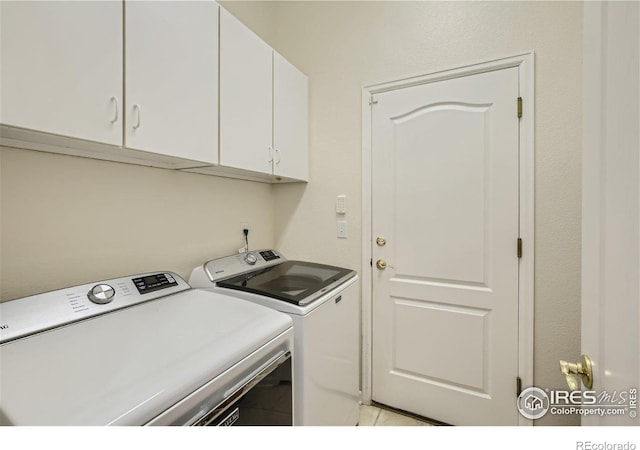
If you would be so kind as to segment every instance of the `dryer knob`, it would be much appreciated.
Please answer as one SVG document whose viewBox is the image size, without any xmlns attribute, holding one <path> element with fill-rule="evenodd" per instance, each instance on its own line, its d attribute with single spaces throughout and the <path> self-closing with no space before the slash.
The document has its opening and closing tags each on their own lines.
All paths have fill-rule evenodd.
<svg viewBox="0 0 640 450">
<path fill-rule="evenodd" d="M 106 304 L 112 301 L 115 295 L 115 291 L 114 288 L 106 284 L 98 284 L 91 289 L 87 295 L 89 299 L 94 303 L 99 304 Z"/>
<path fill-rule="evenodd" d="M 253 265 L 256 264 L 257 260 L 257 258 L 255 254 L 251 253 L 247 253 L 244 258 L 245 262 L 249 264 L 249 265 Z"/>
</svg>

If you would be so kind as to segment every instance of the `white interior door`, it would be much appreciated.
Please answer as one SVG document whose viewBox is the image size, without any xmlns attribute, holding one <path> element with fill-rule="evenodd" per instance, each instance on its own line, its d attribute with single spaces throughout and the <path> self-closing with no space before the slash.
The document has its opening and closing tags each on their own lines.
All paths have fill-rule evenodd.
<svg viewBox="0 0 640 450">
<path fill-rule="evenodd" d="M 582 353 L 592 358 L 594 371 L 593 390 L 621 393 L 640 388 L 640 268 L 639 230 L 640 190 L 639 82 L 640 76 L 640 5 L 636 2 L 589 2 L 584 4 L 584 112 L 582 272 Z M 583 416 L 582 425 L 639 425 L 637 410 L 629 405 L 628 413 L 623 415 Z"/>
<path fill-rule="evenodd" d="M 516 396 L 518 368 L 518 270 L 517 241 L 519 233 L 519 127 L 516 107 L 519 90 L 518 68 L 513 67 L 375 94 L 372 112 L 372 181 L 373 283 L 372 396 L 374 401 L 455 425 L 498 425 L 517 424 Z M 385 269 L 375 267 L 378 261 L 388 264 Z"/>
</svg>

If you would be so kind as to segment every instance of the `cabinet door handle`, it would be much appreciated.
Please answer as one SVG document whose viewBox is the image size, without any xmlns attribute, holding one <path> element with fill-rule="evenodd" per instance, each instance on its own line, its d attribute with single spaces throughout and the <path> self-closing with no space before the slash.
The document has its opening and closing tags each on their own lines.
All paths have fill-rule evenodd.
<svg viewBox="0 0 640 450">
<path fill-rule="evenodd" d="M 278 159 L 275 161 L 276 165 L 279 165 L 281 161 L 281 158 L 279 157 L 280 151 L 278 148 L 275 149 L 276 155 L 278 155 Z"/>
<path fill-rule="evenodd" d="M 268 163 L 271 164 L 274 160 L 273 153 L 273 149 L 270 145 L 268 148 L 269 154 L 269 158 Z"/>
<path fill-rule="evenodd" d="M 138 104 L 134 104 L 133 107 L 134 111 L 136 111 L 137 115 L 136 114 L 137 119 L 136 124 L 132 126 L 134 130 L 139 128 L 141 124 L 141 109 L 139 105 Z"/>
<path fill-rule="evenodd" d="M 112 120 L 110 122 L 111 124 L 115 124 L 118 121 L 119 117 L 119 106 L 117 97 L 113 96 L 115 97 L 111 97 L 111 100 L 114 105 L 114 116 Z"/>
</svg>

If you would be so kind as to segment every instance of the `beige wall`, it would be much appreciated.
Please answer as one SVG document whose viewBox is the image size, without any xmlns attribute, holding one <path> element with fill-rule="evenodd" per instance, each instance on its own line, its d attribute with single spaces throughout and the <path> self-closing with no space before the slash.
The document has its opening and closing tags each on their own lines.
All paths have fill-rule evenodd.
<svg viewBox="0 0 640 450">
<path fill-rule="evenodd" d="M 535 385 L 552 388 L 565 388 L 564 381 L 558 370 L 558 358 L 578 359 L 580 352 L 580 232 L 582 5 L 577 2 L 275 2 L 275 31 L 270 43 L 310 77 L 310 185 L 284 185 L 275 187 L 276 221 L 276 246 L 287 256 L 328 262 L 361 270 L 361 90 L 363 86 L 500 58 L 534 50 L 536 59 L 535 88 L 536 187 L 535 374 Z M 334 201 L 337 194 L 347 194 L 349 239 L 339 241 L 335 235 Z M 578 424 L 577 417 L 547 417 L 537 424 Z M 235 4 L 231 6 L 240 18 L 256 4 Z"/>
<path fill-rule="evenodd" d="M 208 259 L 236 252 L 243 245 L 240 222 L 250 223 L 250 244 L 254 247 L 271 247 L 274 243 L 274 229 L 272 187 L 265 184 L 32 151 L 1 148 L 0 153 L 0 285 L 1 299 L 5 300 L 82 283 L 147 271 L 172 270 L 187 278 L 192 268 Z"/>
</svg>

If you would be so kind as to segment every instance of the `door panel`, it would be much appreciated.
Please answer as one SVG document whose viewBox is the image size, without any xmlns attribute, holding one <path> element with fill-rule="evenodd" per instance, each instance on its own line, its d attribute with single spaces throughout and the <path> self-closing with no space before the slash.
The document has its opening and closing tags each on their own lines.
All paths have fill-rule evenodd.
<svg viewBox="0 0 640 450">
<path fill-rule="evenodd" d="M 489 118 L 488 105 L 437 104 L 392 120 L 395 136 L 395 169 L 397 174 L 395 195 L 393 200 L 397 251 L 395 261 L 398 272 L 406 276 L 423 276 L 428 273 L 429 278 L 476 283 L 483 283 L 485 279 L 485 199 L 487 191 L 485 163 L 490 146 L 486 132 Z M 453 122 L 464 132 L 453 134 L 449 128 Z M 410 198 L 420 199 L 420 205 L 403 200 Z M 424 207 L 437 214 L 424 214 Z M 454 240 L 448 239 L 452 236 L 460 236 Z M 423 234 L 422 230 L 429 230 L 429 234 Z M 429 135 L 428 141 L 422 138 Z"/>
<path fill-rule="evenodd" d="M 445 383 L 465 389 L 486 393 L 486 358 L 487 348 L 486 335 L 488 324 L 488 312 L 473 308 L 444 305 L 432 302 L 401 299 L 394 298 L 395 318 L 394 323 L 395 331 L 393 372 L 410 377 L 416 377 L 426 382 Z M 447 346 L 425 346 L 435 333 Z M 420 353 L 420 358 L 416 358 L 416 353 Z"/>
<path fill-rule="evenodd" d="M 518 352 L 518 260 L 516 252 L 518 233 L 518 121 L 516 110 L 518 91 L 518 68 L 510 68 L 406 88 L 377 95 L 372 117 L 373 206 L 373 234 L 386 238 L 386 245 L 373 247 L 374 260 L 383 259 L 389 266 L 383 270 L 373 268 L 373 400 L 455 425 L 498 425 L 517 424 L 518 417 L 515 403 Z"/>
</svg>

